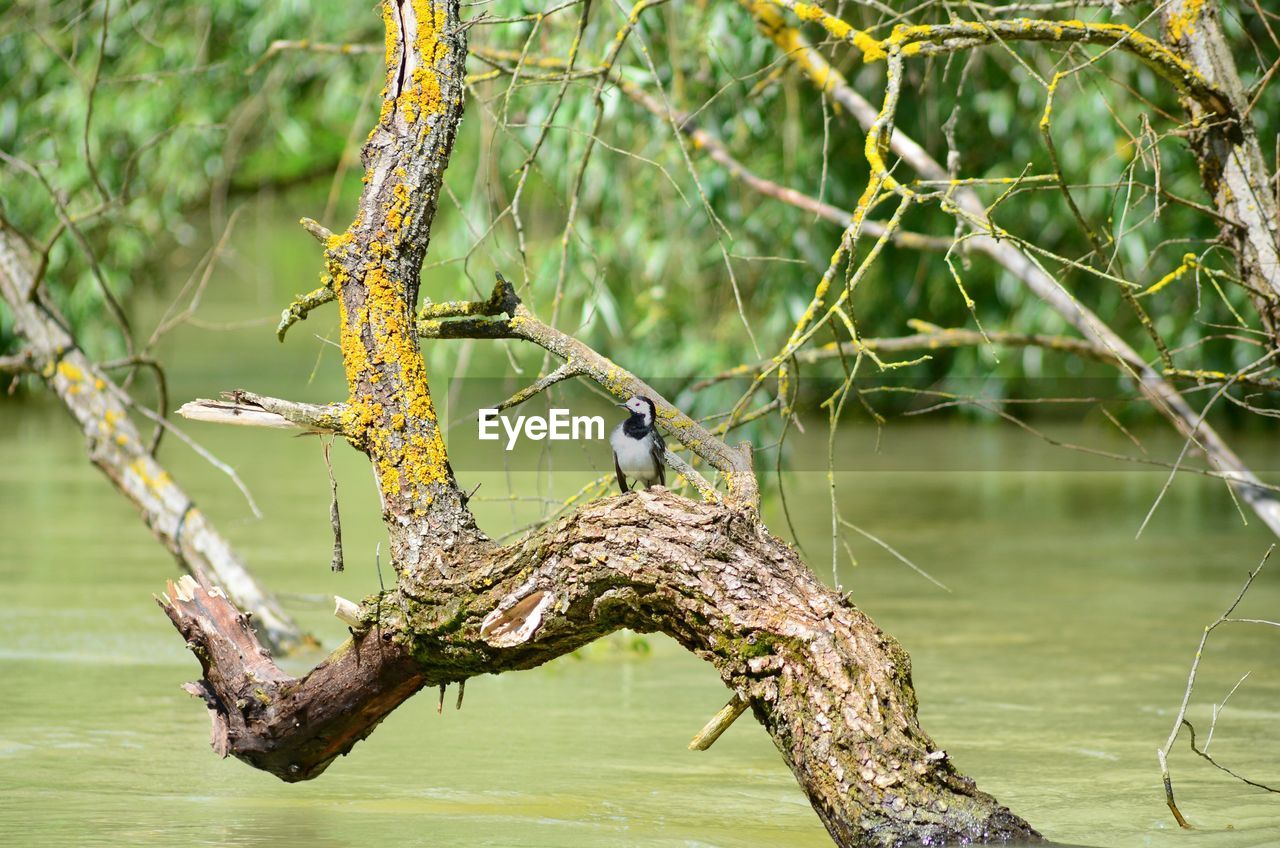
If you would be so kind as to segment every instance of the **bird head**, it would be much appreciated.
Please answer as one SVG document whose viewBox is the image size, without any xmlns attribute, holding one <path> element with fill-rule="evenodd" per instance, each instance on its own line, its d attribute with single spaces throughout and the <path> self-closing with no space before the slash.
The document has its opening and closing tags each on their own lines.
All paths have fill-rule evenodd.
<svg viewBox="0 0 1280 848">
<path fill-rule="evenodd" d="M 634 415 L 640 416 L 646 424 L 652 424 L 654 420 L 656 412 L 655 404 L 649 398 L 641 396 L 634 396 L 626 402 L 618 405 L 622 408 L 626 409 Z"/>
</svg>

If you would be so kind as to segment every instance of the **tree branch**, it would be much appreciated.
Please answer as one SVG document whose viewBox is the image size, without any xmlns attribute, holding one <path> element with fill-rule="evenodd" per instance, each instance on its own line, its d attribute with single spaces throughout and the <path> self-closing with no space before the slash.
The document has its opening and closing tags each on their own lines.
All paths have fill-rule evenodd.
<svg viewBox="0 0 1280 848">
<path fill-rule="evenodd" d="M 624 400 L 640 394 L 654 401 L 659 425 L 682 445 L 705 460 L 724 475 L 731 500 L 752 509 L 758 507 L 759 492 L 749 453 L 744 447 L 731 447 L 676 407 L 649 385 L 581 341 L 544 323 L 519 301 L 509 283 L 498 273 L 495 292 L 485 304 L 501 303 L 501 307 L 469 306 L 449 313 L 470 316 L 507 313 L 511 317 L 492 320 L 470 317 L 454 321 L 435 318 L 419 321 L 418 336 L 426 338 L 512 338 L 532 342 L 560 358 L 576 373 L 589 377 L 617 399 Z M 507 292 L 499 299 L 499 289 Z"/>
<path fill-rule="evenodd" d="M 414 315 L 422 263 L 462 109 L 466 34 L 459 17 L 458 0 L 395 0 L 383 4 L 387 32 L 386 89 L 379 121 L 364 148 L 365 182 L 356 218 L 347 231 L 328 240 L 325 254 L 326 274 L 339 298 L 342 350 L 349 392 L 341 430 L 351 444 L 369 455 L 373 463 L 389 528 L 392 559 L 397 571 L 412 570 L 439 551 L 484 541 L 454 479 L 439 428 L 416 335 Z"/>
<path fill-rule="evenodd" d="M 346 406 L 322 408 L 374 465 L 398 586 L 340 614 L 353 626 L 353 638 L 308 675 L 293 678 L 263 656 L 246 621 L 220 592 L 187 583 L 170 587 L 161 605 L 201 662 L 205 679 L 189 687 L 211 710 L 214 747 L 289 781 L 314 778 L 416 690 L 484 674 L 535 667 L 621 627 L 666 633 L 711 664 L 769 732 L 834 839 L 842 846 L 1035 838 L 1036 832 L 957 772 L 919 726 L 907 654 L 849 602 L 824 587 L 787 544 L 770 535 L 759 520 L 750 449 L 729 447 L 628 372 L 581 342 L 536 319 L 501 277 L 486 301 L 429 304 L 415 316 L 419 275 L 444 170 L 459 119 L 465 47 L 458 0 L 386 0 L 387 85 L 381 118 L 365 148 L 366 178 L 358 215 L 349 230 L 326 241 L 326 270 L 338 299 L 349 394 Z M 535 343 L 566 363 L 544 380 L 581 370 L 619 399 L 640 393 L 654 399 L 662 428 L 721 472 L 727 480 L 728 502 L 697 504 L 662 488 L 596 500 L 507 548 L 495 546 L 476 526 L 449 467 L 417 342 L 419 337 L 519 338 Z M 253 395 L 254 415 L 304 415 Z"/>
<path fill-rule="evenodd" d="M 323 405 L 295 402 L 258 395 L 241 390 L 223 393 L 223 400 L 198 399 L 185 404 L 176 411 L 179 415 L 192 420 L 233 425 L 295 430 L 313 433 L 330 433 L 343 435 L 342 421 L 348 410 L 344 404 L 331 404 Z"/>
<path fill-rule="evenodd" d="M 1002 235 L 988 217 L 985 205 L 972 189 L 960 185 L 952 195 L 957 211 L 974 233 L 964 239 L 971 248 L 989 255 L 1079 332 L 1085 341 L 1112 353 L 1158 412 L 1165 416 L 1184 437 L 1192 439 L 1215 467 L 1231 481 L 1233 488 L 1275 534 L 1280 535 L 1280 500 L 1261 488 L 1259 478 L 1245 465 L 1214 429 L 1191 408 L 1173 385 L 1147 363 L 1111 328 L 1069 292 L 1031 256 Z M 793 27 L 789 26 L 770 0 L 740 0 L 762 30 L 805 74 L 812 83 L 846 109 L 866 131 L 873 128 L 881 112 L 849 85 L 843 76 Z M 887 136 L 878 140 L 927 180 L 950 180 L 950 175 L 926 150 L 899 129 L 889 125 Z"/>
<path fill-rule="evenodd" d="M 731 155 L 721 140 L 686 113 L 669 111 L 666 105 L 615 70 L 610 70 L 609 80 L 630 99 L 656 116 L 676 126 L 693 144 L 695 150 L 704 154 L 723 167 L 728 174 L 756 192 L 788 204 L 845 228 L 853 221 L 853 213 L 796 190 L 759 176 Z M 896 229 L 889 236 L 894 245 L 910 249 L 945 252 L 956 242 L 954 238 L 927 235 Z M 520 54 L 486 48 L 477 48 L 474 53 L 494 63 L 520 60 Z M 545 56 L 526 56 L 522 63 L 539 67 L 564 67 L 564 60 Z M 874 238 L 885 233 L 885 226 L 881 221 L 868 220 L 863 222 L 863 231 Z M 499 67 L 503 73 L 514 73 L 514 69 Z"/>
<path fill-rule="evenodd" d="M 59 318 L 46 303 L 38 287 L 32 289 L 35 264 L 25 243 L 13 230 L 0 223 L 0 294 L 8 305 L 16 331 L 28 342 L 27 354 L 34 369 L 68 409 L 86 436 L 89 458 L 139 510 L 146 525 L 178 562 L 206 586 L 222 585 L 240 608 L 251 612 L 268 645 L 285 652 L 314 642 L 294 622 L 273 597 L 259 586 L 234 550 L 153 455 L 127 413 L 128 395 L 112 382 L 104 370 L 85 355 Z"/>
<path fill-rule="evenodd" d="M 278 339 L 283 341 L 288 330 L 297 322 L 306 319 L 311 311 L 336 299 L 336 294 L 331 284 L 326 283 L 307 293 L 300 295 L 283 311 L 276 330 Z"/>
<path fill-rule="evenodd" d="M 36 368 L 33 354 L 28 350 L 23 350 L 16 354 L 5 356 L 0 356 L 0 374 L 21 375 L 36 372 Z"/>
<path fill-rule="evenodd" d="M 839 846 L 898 845 L 905 833 L 922 842 L 1036 837 L 1035 831 L 962 777 L 919 726 L 907 654 L 861 612 L 820 583 L 788 545 L 761 531 L 754 518 L 740 510 L 690 501 L 656 489 L 592 502 L 576 513 L 509 547 L 488 551 L 453 580 L 415 581 L 386 597 L 367 598 L 351 642 L 305 678 L 291 678 L 257 653 L 252 634 L 227 600 L 190 584 L 171 588 L 161 604 L 202 662 L 206 680 L 193 686 L 212 712 L 214 747 L 289 781 L 312 778 L 371 731 L 389 711 L 415 691 L 489 673 L 536 667 L 620 627 L 665 633 L 713 665 L 726 685 L 752 706 Z"/>
<path fill-rule="evenodd" d="M 1205 79 L 1224 90 L 1223 96 L 1232 106 L 1226 121 L 1196 97 L 1184 97 L 1184 104 L 1191 119 L 1190 145 L 1198 161 L 1203 185 L 1221 218 L 1239 225 L 1222 224 L 1221 240 L 1234 249 L 1241 280 L 1249 293 L 1275 348 L 1280 346 L 1280 246 L 1276 243 L 1280 222 L 1280 209 L 1260 145 L 1256 127 L 1247 110 L 1247 96 L 1219 20 L 1217 4 L 1194 0 L 1172 0 L 1160 6 L 1165 40 L 1172 52 Z"/>
<path fill-rule="evenodd" d="M 803 365 L 856 357 L 863 352 L 894 353 L 934 350 L 948 348 L 994 346 L 1034 347 L 1067 353 L 1113 365 L 1121 363 L 1119 359 L 1108 350 L 1081 340 L 1062 336 L 1005 332 L 981 332 L 956 328 L 943 328 L 923 321 L 913 320 L 908 324 L 919 331 L 913 335 L 897 337 L 867 338 L 837 343 L 831 343 L 797 352 L 793 357 Z M 733 378 L 757 374 L 771 367 L 772 359 L 759 362 L 741 365 L 696 383 L 692 388 L 696 391 Z"/>
<path fill-rule="evenodd" d="M 1180 94 L 1194 99 L 1207 109 L 1222 116 L 1232 115 L 1234 111 L 1226 95 L 1188 63 L 1155 40 L 1126 25 L 1094 23 L 1070 20 L 1013 19 L 1009 20 L 953 21 L 946 24 L 896 25 L 888 38 L 878 39 L 814 5 L 793 0 L 768 0 L 790 10 L 802 20 L 819 23 L 831 36 L 857 47 L 867 63 L 885 60 L 893 48 L 898 48 L 904 58 L 944 55 L 997 42 L 1034 41 L 1107 45 L 1131 53 L 1175 87 Z"/>
</svg>

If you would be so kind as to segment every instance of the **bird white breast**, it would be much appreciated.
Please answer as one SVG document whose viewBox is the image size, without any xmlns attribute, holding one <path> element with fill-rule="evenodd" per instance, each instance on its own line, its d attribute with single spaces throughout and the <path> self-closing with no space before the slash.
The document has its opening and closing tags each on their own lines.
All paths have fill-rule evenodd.
<svg viewBox="0 0 1280 848">
<path fill-rule="evenodd" d="M 610 442 L 619 467 L 626 476 L 646 482 L 650 482 L 659 479 L 652 455 L 653 438 L 649 433 L 641 439 L 635 439 L 626 435 L 621 424 L 611 432 Z"/>
</svg>

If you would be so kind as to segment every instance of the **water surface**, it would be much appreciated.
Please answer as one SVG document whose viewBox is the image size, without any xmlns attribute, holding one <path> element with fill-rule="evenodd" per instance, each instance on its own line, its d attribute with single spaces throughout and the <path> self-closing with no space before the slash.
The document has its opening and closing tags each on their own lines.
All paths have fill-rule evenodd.
<svg viewBox="0 0 1280 848">
<path fill-rule="evenodd" d="M 663 637 L 622 634 L 537 670 L 470 681 L 463 708 L 437 715 L 434 692 L 414 698 L 318 780 L 292 786 L 209 751 L 206 710 L 178 688 L 199 670 L 152 598 L 177 571 L 129 507 L 85 460 L 82 437 L 55 402 L 0 399 L 0 846 L 544 846 L 548 848 L 826 846 L 830 841 L 764 732 L 746 717 L 706 753 L 688 752 L 685 743 L 727 699 L 713 670 Z M 1165 479 L 1163 471 L 1118 470 L 1006 428 L 941 422 L 893 425 L 882 434 L 852 425 L 841 436 L 839 487 L 845 517 L 897 548 L 951 589 L 940 591 L 867 540 L 849 535 L 857 566 L 843 557 L 833 575 L 826 479 L 820 471 L 786 476 L 797 537 L 818 574 L 835 580 L 912 654 L 924 725 L 964 771 L 1054 840 L 1085 845 L 1232 848 L 1280 845 L 1280 799 L 1230 780 L 1180 747 L 1171 765 L 1184 811 L 1201 829 L 1180 833 L 1165 808 L 1154 753 L 1169 731 L 1200 631 L 1222 611 L 1271 540 L 1256 521 L 1246 528 L 1220 482 L 1180 476 L 1140 540 L 1134 534 Z M 341 488 L 348 570 L 329 573 L 328 482 L 317 439 L 193 424 L 189 431 L 239 470 L 263 507 L 259 522 L 225 479 L 171 438 L 161 453 L 177 479 L 236 545 L 259 576 L 330 647 L 346 634 L 329 614 L 331 593 L 358 599 L 379 587 L 373 552 L 382 535 L 368 463 L 342 445 L 333 452 Z M 162 346 L 175 402 L 239 387 L 302 400 L 339 399 L 345 389 L 331 344 L 333 313 L 318 313 L 278 345 L 270 326 L 292 293 L 312 286 L 316 245 L 298 228 L 256 219 L 250 210 L 231 269 L 214 274 L 195 324 L 178 329 Z M 1280 784 L 1280 633 L 1238 627 L 1213 634 L 1191 718 L 1206 727 L 1211 704 L 1251 671 L 1221 717 L 1212 750 L 1224 762 L 1256 779 Z M 458 473 L 467 489 L 483 483 L 476 502 L 482 525 L 495 537 L 528 522 L 535 504 L 494 499 L 574 492 L 592 474 L 568 469 L 547 489 L 534 475 L 486 470 L 460 455 Z M 1280 605 L 1280 558 L 1255 586 L 1240 613 L 1275 619 Z M 1096 415 L 1086 426 L 1054 428 L 1067 441 L 1137 451 Z M 1238 435 L 1232 442 L 1257 468 L 1280 469 L 1275 438 Z M 1140 435 L 1151 456 L 1173 459 L 1181 446 L 1160 429 Z M 447 373 L 454 342 L 428 349 L 433 380 Z M 471 362 L 482 377 L 506 374 L 505 356 L 485 361 L 480 351 Z M 168 299 L 143 307 L 134 325 L 154 327 Z M 822 424 L 793 450 L 826 453 Z M 764 507 L 771 527 L 787 534 L 775 496 Z M 319 657 L 304 657 L 290 666 L 300 673 Z M 292 223 L 307 208 L 275 215 Z"/>
<path fill-rule="evenodd" d="M 177 688 L 198 668 L 151 599 L 175 568 L 128 507 L 84 460 L 80 437 L 64 414 L 49 402 L 4 405 L 0 427 L 0 845 L 174 845 L 821 846 L 830 842 L 764 732 L 744 719 L 705 754 L 686 751 L 685 742 L 726 698 L 712 670 L 662 637 L 623 634 L 536 671 L 472 680 L 462 709 L 437 715 L 434 692 L 415 697 L 318 781 L 292 786 L 209 752 L 204 708 Z M 870 543 L 851 537 L 858 565 L 840 564 L 840 582 L 912 653 L 924 724 L 964 771 L 1054 839 L 1092 846 L 1262 846 L 1280 843 L 1280 801 L 1221 775 L 1180 748 L 1172 768 L 1185 811 L 1201 830 L 1179 833 L 1163 804 L 1153 751 L 1168 731 L 1200 629 L 1221 611 L 1270 540 L 1256 527 L 1244 528 L 1219 483 L 1179 479 L 1141 540 L 1133 533 L 1164 478 L 1157 472 L 1004 471 L 847 473 L 839 480 L 847 515 L 906 554 L 952 589 L 940 592 Z M 329 646 L 343 634 L 318 597 L 336 592 L 355 599 L 377 587 L 372 551 L 380 535 L 367 468 L 350 450 L 336 451 L 347 525 L 348 573 L 328 573 L 327 487 L 316 441 L 204 427 L 199 436 L 241 469 L 267 514 L 254 522 L 230 485 L 174 445 L 165 456 L 262 577 Z M 1280 723 L 1276 634 L 1246 628 L 1219 631 L 1209 646 L 1194 718 L 1200 721 L 1243 672 L 1252 672 L 1221 717 L 1213 751 L 1239 771 L 1275 782 Z M 788 478 L 800 538 L 818 572 L 831 577 L 823 474 Z M 923 451 L 965 438 L 992 448 L 1019 435 L 968 425 L 893 429 L 882 450 Z M 1263 574 L 1243 612 L 1273 617 L 1280 599 L 1280 574 Z M 520 520 L 506 504 L 483 503 L 482 522 L 496 532 Z M 493 496 L 529 481 L 461 472 Z M 851 431 L 851 451 L 870 433 Z M 775 500 L 766 512 L 783 529 Z"/>
</svg>

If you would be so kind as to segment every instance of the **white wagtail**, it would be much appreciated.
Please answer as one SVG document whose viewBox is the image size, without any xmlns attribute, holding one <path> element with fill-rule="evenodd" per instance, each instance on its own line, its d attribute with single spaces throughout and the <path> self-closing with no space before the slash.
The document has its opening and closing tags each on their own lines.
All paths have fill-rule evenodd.
<svg viewBox="0 0 1280 848">
<path fill-rule="evenodd" d="M 629 491 L 628 476 L 644 484 L 646 489 L 655 484 L 665 485 L 665 443 L 655 426 L 656 407 L 650 398 L 636 396 L 619 406 L 631 412 L 629 418 L 614 429 L 610 436 L 618 482 L 623 494 Z"/>
</svg>

